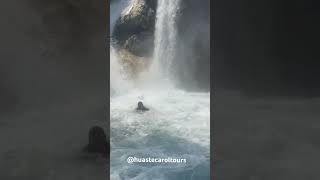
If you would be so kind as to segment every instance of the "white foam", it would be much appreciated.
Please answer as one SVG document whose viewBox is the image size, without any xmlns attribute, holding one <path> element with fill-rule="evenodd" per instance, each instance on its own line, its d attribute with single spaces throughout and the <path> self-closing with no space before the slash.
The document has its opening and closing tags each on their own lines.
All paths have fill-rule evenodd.
<svg viewBox="0 0 320 180">
<path fill-rule="evenodd" d="M 140 77 L 134 82 L 125 81 L 125 72 L 122 70 L 117 58 L 116 52 L 111 48 L 111 86 L 116 92 L 118 96 L 112 96 L 110 102 L 110 114 L 111 130 L 110 134 L 111 152 L 110 158 L 111 168 L 111 179 L 116 180 L 120 179 L 145 180 L 153 179 L 164 180 L 185 179 L 182 177 L 189 177 L 192 179 L 209 179 L 210 169 L 209 171 L 210 133 L 210 93 L 191 93 L 176 89 L 172 81 L 169 70 L 171 63 L 174 59 L 177 34 L 176 29 L 176 14 L 179 9 L 179 0 L 175 1 L 158 0 L 158 4 L 155 37 L 155 49 L 152 66 L 145 72 L 140 74 Z M 169 157 L 176 158 L 186 158 L 187 164 L 170 165 L 158 164 L 146 165 L 128 164 L 126 160 L 130 156 L 165 158 Z M 150 108 L 150 111 L 140 113 L 135 111 L 138 101 L 143 101 L 146 107 Z M 126 10 L 131 9 L 129 4 Z M 118 15 L 122 11 L 117 11 Z"/>
<path fill-rule="evenodd" d="M 167 177 L 162 176 L 163 172 L 168 172 L 168 167 L 159 165 L 141 168 L 139 166 L 127 164 L 126 158 L 131 155 L 140 155 L 144 157 L 150 156 L 157 157 L 167 157 L 173 156 L 186 157 L 188 162 L 187 166 L 183 167 L 180 166 L 173 168 L 178 173 L 191 170 L 202 164 L 209 163 L 210 129 L 210 93 L 190 93 L 179 90 L 175 90 L 143 91 L 134 90 L 125 95 L 112 98 L 110 103 L 111 123 L 111 165 L 112 173 L 114 177 L 126 174 L 132 176 L 129 178 L 146 179 L 151 175 L 163 179 L 167 179 Z M 140 113 L 135 111 L 138 102 L 143 95 L 143 102 L 151 111 Z M 134 173 L 131 171 L 139 171 Z"/>
</svg>

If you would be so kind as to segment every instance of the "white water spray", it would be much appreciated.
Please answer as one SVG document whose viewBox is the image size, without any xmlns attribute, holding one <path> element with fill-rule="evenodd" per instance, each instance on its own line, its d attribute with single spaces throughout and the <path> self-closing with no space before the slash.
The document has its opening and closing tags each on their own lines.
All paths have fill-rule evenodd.
<svg viewBox="0 0 320 180">
<path fill-rule="evenodd" d="M 139 80 L 143 84 L 138 88 L 131 88 L 118 96 L 111 97 L 110 104 L 110 125 L 111 129 L 110 136 L 111 149 L 110 162 L 111 167 L 110 171 L 112 180 L 128 179 L 143 180 L 153 179 L 166 180 L 184 179 L 184 177 L 189 177 L 193 180 L 209 179 L 210 111 L 210 93 L 193 93 L 187 92 L 174 88 L 172 79 L 170 75 L 171 64 L 175 59 L 177 36 L 177 27 L 176 23 L 180 0 L 158 0 L 157 9 L 155 33 L 155 45 L 153 61 L 149 69 L 141 75 Z M 149 164 L 141 165 L 129 164 L 125 161 L 130 156 L 134 156 L 145 157 L 149 156 L 162 158 L 169 157 L 183 157 L 187 159 L 188 163 L 184 165 L 153 165 Z M 127 81 L 123 76 L 123 70 L 117 59 L 117 54 L 111 46 L 111 54 L 113 54 L 110 65 L 113 72 L 111 83 L 117 90 L 122 92 L 126 84 L 135 83 Z M 143 100 L 145 105 L 151 110 L 144 113 L 138 113 L 134 110 L 139 100 Z"/>
<path fill-rule="evenodd" d="M 175 58 L 176 47 L 177 43 L 177 26 L 176 28 L 177 15 L 179 8 L 180 0 L 158 0 L 155 30 L 155 45 L 153 58 L 153 62 L 150 68 L 150 76 L 155 80 L 166 81 L 170 81 L 170 69 L 172 62 Z"/>
<path fill-rule="evenodd" d="M 127 79 L 127 74 L 124 69 L 120 64 L 118 55 L 114 47 L 113 48 L 113 43 L 111 39 L 110 44 L 110 81 L 111 93 L 114 94 L 122 94 L 126 92 L 131 88 L 132 84 Z M 129 1 L 127 0 L 117 0 L 117 1 L 111 4 L 110 13 L 110 38 L 111 36 L 113 31 L 116 23 L 120 16 L 124 8 L 128 6 Z"/>
</svg>

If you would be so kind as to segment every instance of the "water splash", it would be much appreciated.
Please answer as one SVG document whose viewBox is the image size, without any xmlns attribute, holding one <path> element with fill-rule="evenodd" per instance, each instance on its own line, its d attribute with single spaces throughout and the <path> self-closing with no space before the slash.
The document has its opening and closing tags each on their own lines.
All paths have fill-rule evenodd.
<svg viewBox="0 0 320 180">
<path fill-rule="evenodd" d="M 177 15 L 179 8 L 180 0 L 166 1 L 168 0 L 158 0 L 156 20 L 155 31 L 155 45 L 153 58 L 153 62 L 150 68 L 150 75 L 154 79 L 161 80 L 167 82 L 167 83 L 171 81 L 170 74 L 170 68 L 175 57 L 177 40 L 177 26 L 176 28 Z"/>
<path fill-rule="evenodd" d="M 111 167 L 110 171 L 112 180 L 125 179 L 146 180 L 150 179 L 169 180 L 188 179 L 195 180 L 209 179 L 210 169 L 209 171 L 210 118 L 210 93 L 192 93 L 183 91 L 175 88 L 170 73 L 171 64 L 175 59 L 176 54 L 177 30 L 176 24 L 180 0 L 158 0 L 155 33 L 155 46 L 152 64 L 148 70 L 140 74 L 140 78 L 134 82 L 126 80 L 124 71 L 119 63 L 117 53 L 111 46 L 111 74 L 111 83 L 121 95 L 110 98 L 110 125 L 111 129 L 110 136 L 111 149 L 110 162 Z M 140 156 L 163 157 L 184 157 L 189 161 L 185 166 L 165 165 L 142 165 L 128 164 L 126 158 L 133 155 Z M 150 111 L 142 114 L 134 111 L 138 101 L 143 101 Z M 132 88 L 131 83 L 137 86 L 137 81 L 139 81 L 139 88 Z M 121 11 L 117 13 L 119 19 Z M 128 4 L 126 11 L 131 6 Z"/>
</svg>

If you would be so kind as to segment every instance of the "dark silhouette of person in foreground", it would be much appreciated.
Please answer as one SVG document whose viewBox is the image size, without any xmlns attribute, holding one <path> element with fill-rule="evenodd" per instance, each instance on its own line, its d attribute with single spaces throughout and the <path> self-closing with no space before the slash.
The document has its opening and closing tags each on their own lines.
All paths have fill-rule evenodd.
<svg viewBox="0 0 320 180">
<path fill-rule="evenodd" d="M 88 137 L 89 141 L 88 145 L 83 148 L 84 152 L 89 153 L 97 153 L 102 155 L 102 156 L 106 158 L 109 157 L 110 150 L 110 146 L 105 133 L 104 134 L 104 130 L 101 127 L 97 126 L 93 126 L 89 131 L 89 135 Z"/>
<path fill-rule="evenodd" d="M 148 111 L 149 109 L 145 107 L 141 101 L 138 102 L 138 107 L 135 109 L 138 111 Z"/>
</svg>

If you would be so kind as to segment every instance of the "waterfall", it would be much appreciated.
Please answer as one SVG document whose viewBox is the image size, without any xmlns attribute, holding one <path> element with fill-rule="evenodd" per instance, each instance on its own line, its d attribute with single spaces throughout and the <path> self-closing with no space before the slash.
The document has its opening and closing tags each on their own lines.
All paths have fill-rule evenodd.
<svg viewBox="0 0 320 180">
<path fill-rule="evenodd" d="M 140 75 L 139 81 L 142 85 L 142 89 L 151 87 L 156 88 L 167 88 L 173 86 L 170 76 L 171 65 L 175 58 L 176 47 L 177 37 L 177 29 L 176 25 L 177 17 L 177 13 L 179 9 L 180 0 L 167 1 L 165 0 L 158 0 L 157 9 L 155 31 L 155 37 L 154 41 L 155 43 L 154 52 L 151 65 L 148 70 Z M 115 93 L 122 93 L 128 90 L 132 86 L 133 82 L 126 80 L 126 73 L 119 62 L 117 53 L 111 42 L 110 47 L 110 76 L 111 90 Z M 116 23 L 120 16 L 122 11 L 133 1 L 127 0 L 118 0 L 111 4 L 110 13 L 110 33 L 112 33 Z"/>
<path fill-rule="evenodd" d="M 150 68 L 151 76 L 158 80 L 170 80 L 170 68 L 173 61 L 175 57 L 177 37 L 177 29 L 176 25 L 177 17 L 177 13 L 179 9 L 180 0 L 158 0 L 157 9 L 156 19 L 155 32 L 155 45 L 153 57 L 153 63 Z"/>
<path fill-rule="evenodd" d="M 177 42 L 177 18 L 180 0 L 158 0 L 154 40 L 155 44 L 151 65 L 145 71 L 140 73 L 140 77 L 134 80 L 126 80 L 125 73 L 118 60 L 118 56 L 116 51 L 111 44 L 110 51 L 110 76 L 111 86 L 119 95 L 110 98 L 110 142 L 111 146 L 110 159 L 110 179 L 116 180 L 125 179 L 131 179 L 142 180 L 146 179 L 173 180 L 180 180 L 190 176 L 191 171 L 193 179 L 209 179 L 210 171 L 209 157 L 210 147 L 210 93 L 193 93 L 184 91 L 174 87 L 171 75 L 172 67 L 172 62 L 176 60 Z M 126 160 L 129 156 L 165 158 L 169 157 L 180 158 L 187 158 L 188 164 L 144 164 L 128 164 Z M 112 18 L 110 26 L 113 30 L 114 24 L 124 9 L 119 3 L 126 1 L 120 0 L 111 12 Z M 138 101 L 142 101 L 151 110 L 143 113 L 135 111 Z M 126 4 L 128 9 L 133 6 Z M 130 83 L 135 85 L 130 87 Z M 128 0 L 125 2 L 134 2 Z M 170 167 L 170 173 L 167 172 Z"/>
</svg>

